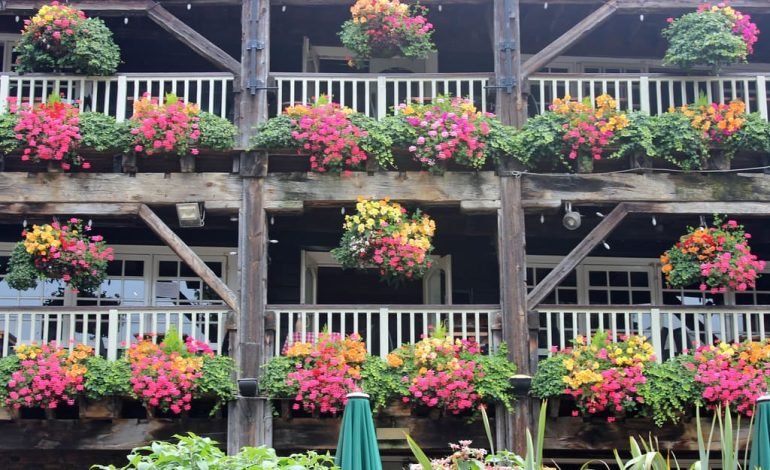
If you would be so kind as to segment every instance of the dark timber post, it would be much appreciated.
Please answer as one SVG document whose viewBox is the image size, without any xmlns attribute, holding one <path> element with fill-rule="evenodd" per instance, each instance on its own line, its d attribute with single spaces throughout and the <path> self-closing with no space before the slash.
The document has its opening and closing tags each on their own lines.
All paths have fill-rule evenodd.
<svg viewBox="0 0 770 470">
<path fill-rule="evenodd" d="M 500 281 L 502 316 L 502 336 L 509 348 L 509 358 L 515 362 L 520 374 L 531 374 L 530 339 L 525 285 L 526 263 L 524 213 L 521 201 L 521 180 L 519 172 L 511 171 L 509 165 L 503 165 L 500 170 L 501 208 L 498 214 Z M 503 123 L 520 127 L 524 124 L 527 116 L 526 101 L 523 92 L 525 85 L 521 70 L 520 26 L 519 21 L 519 0 L 494 0 L 494 33 L 496 92 L 496 112 Z M 500 417 L 498 427 L 498 445 L 522 455 L 526 454 L 525 430 L 533 425 L 533 414 L 530 399 L 524 398 L 517 401 L 513 414 L 505 413 Z"/>
<path fill-rule="evenodd" d="M 239 217 L 239 237 L 238 260 L 239 264 L 241 305 L 236 327 L 237 331 L 231 332 L 234 358 L 239 369 L 239 377 L 258 378 L 261 372 L 260 367 L 267 359 L 268 350 L 265 332 L 265 313 L 267 281 L 267 229 L 263 193 L 266 164 L 266 156 L 245 151 L 241 157 L 242 201 Z M 251 129 L 258 123 L 267 119 L 267 81 L 269 69 L 269 0 L 242 0 L 242 48 L 240 76 L 236 77 L 236 123 L 240 132 L 240 145 L 247 149 Z M 263 400 L 252 398 L 239 398 L 230 408 L 228 418 L 228 453 L 234 453 L 244 446 L 272 445 L 272 424 L 269 404 Z"/>
</svg>

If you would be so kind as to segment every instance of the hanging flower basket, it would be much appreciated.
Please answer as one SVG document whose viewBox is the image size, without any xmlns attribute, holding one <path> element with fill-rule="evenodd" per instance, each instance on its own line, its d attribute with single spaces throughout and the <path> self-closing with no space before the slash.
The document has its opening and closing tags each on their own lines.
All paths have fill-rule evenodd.
<svg viewBox="0 0 770 470">
<path fill-rule="evenodd" d="M 765 261 L 759 260 L 756 255 L 752 254 L 748 242 L 751 237 L 734 219 L 723 223 L 720 217 L 715 216 L 713 226 L 708 227 L 688 228 L 688 233 L 682 236 L 678 242 L 661 256 L 662 270 L 666 277 L 667 284 L 672 287 L 685 287 L 698 284 L 701 291 L 709 291 L 713 293 L 720 293 L 730 289 L 741 291 L 754 288 L 758 277 L 765 266 Z"/>
<path fill-rule="evenodd" d="M 18 55 L 16 62 L 16 71 L 22 73 L 29 72 L 46 73 L 53 72 L 60 73 L 65 72 L 89 75 L 110 75 L 114 74 L 120 62 L 120 50 L 113 40 L 112 33 L 100 18 L 87 18 L 83 11 L 55 1 L 41 7 L 37 14 L 30 19 L 25 21 L 20 40 L 14 50 Z"/>
<path fill-rule="evenodd" d="M 12 289 L 25 290 L 35 288 L 39 279 L 61 279 L 73 290 L 90 292 L 99 288 L 106 276 L 107 263 L 113 259 L 112 248 L 107 247 L 101 235 L 89 235 L 91 225 L 84 225 L 82 220 L 72 217 L 66 225 L 53 220 L 52 224 L 34 225 L 31 230 L 23 230 L 24 240 L 17 244 L 11 256 L 8 274 L 5 279 Z"/>
<path fill-rule="evenodd" d="M 382 280 L 392 283 L 422 278 L 431 266 L 429 254 L 433 249 L 432 240 L 435 230 L 435 222 L 427 215 L 418 210 L 410 216 L 401 205 L 386 198 L 380 201 L 358 198 L 356 215 L 347 215 L 343 226 L 345 230 L 339 248 L 332 250 L 332 254 L 345 268 L 364 269 L 373 268 L 378 270 Z"/>
<path fill-rule="evenodd" d="M 753 48 L 758 39 L 759 30 L 756 24 L 751 21 L 751 17 L 729 6 L 728 2 L 723 2 L 716 5 L 705 3 L 699 6 L 696 12 L 688 13 L 677 19 L 668 18 L 669 26 L 661 33 L 669 42 L 669 47 L 663 60 L 665 64 L 688 68 L 698 65 L 710 66 L 716 74 L 722 67 L 738 62 L 746 62 L 748 56 L 754 52 Z"/>
<path fill-rule="evenodd" d="M 343 24 L 339 35 L 343 44 L 356 55 L 348 61 L 350 66 L 362 67 L 365 61 L 371 58 L 389 58 L 397 56 L 412 58 L 423 58 L 436 49 L 431 38 L 434 26 L 424 16 L 428 11 L 424 6 L 403 4 L 398 0 L 358 0 L 351 8 L 352 18 Z"/>
</svg>

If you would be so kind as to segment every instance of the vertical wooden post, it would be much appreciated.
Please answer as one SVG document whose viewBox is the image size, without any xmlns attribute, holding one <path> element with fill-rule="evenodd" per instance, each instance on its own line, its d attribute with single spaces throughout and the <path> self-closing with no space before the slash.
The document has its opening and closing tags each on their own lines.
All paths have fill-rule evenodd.
<svg viewBox="0 0 770 470">
<path fill-rule="evenodd" d="M 259 378 L 266 355 L 265 316 L 267 273 L 267 230 L 263 199 L 264 178 L 243 178 L 243 200 L 239 215 L 239 262 L 241 285 L 241 306 L 237 322 L 237 331 L 230 333 L 235 335 L 235 344 L 234 357 L 241 377 Z M 243 446 L 271 445 L 271 417 L 269 403 L 261 399 L 239 397 L 231 406 L 228 418 L 228 452 L 235 453 Z"/>
<path fill-rule="evenodd" d="M 241 159 L 243 191 L 242 203 L 239 215 L 239 271 L 241 282 L 241 307 L 237 323 L 237 331 L 231 333 L 231 344 L 235 345 L 233 353 L 241 377 L 259 377 L 260 367 L 266 360 L 265 312 L 267 285 L 267 230 L 263 196 L 264 182 L 262 171 L 257 171 L 259 156 L 252 153 L 245 153 Z M 235 81 L 235 120 L 239 130 L 241 148 L 247 148 L 252 128 L 257 124 L 267 119 L 267 81 L 269 70 L 269 20 L 270 0 L 242 0 L 241 72 Z M 270 404 L 263 400 L 250 398 L 239 398 L 230 407 L 228 417 L 228 453 L 236 453 L 242 446 L 272 445 Z"/>
<path fill-rule="evenodd" d="M 516 363 L 520 374 L 531 373 L 530 354 L 530 339 L 525 285 L 526 261 L 524 215 L 521 199 L 521 179 L 504 166 L 501 170 L 501 208 L 498 213 L 499 256 L 502 316 L 502 338 L 509 347 L 509 358 Z M 519 12 L 519 0 L 494 0 L 494 34 L 496 90 L 496 114 L 503 123 L 520 127 L 525 123 L 527 116 L 527 104 L 523 91 L 527 88 L 521 69 L 521 42 Z M 521 455 L 526 453 L 525 430 L 534 424 L 531 400 L 523 398 L 517 401 L 513 413 L 504 413 L 499 419 L 504 422 L 498 425 L 498 447 L 509 449 Z"/>
<path fill-rule="evenodd" d="M 531 364 L 530 337 L 526 296 L 526 257 L 524 212 L 521 203 L 521 178 L 517 176 L 501 176 L 501 207 L 498 215 L 501 305 L 502 309 L 502 338 L 507 344 L 509 357 L 517 366 L 519 374 L 532 374 Z M 505 436 L 500 436 L 498 440 L 505 439 L 498 444 L 523 456 L 526 452 L 525 430 L 534 424 L 531 402 L 529 398 L 521 398 L 516 403 L 513 414 L 505 413 L 506 426 L 499 430 L 505 430 Z"/>
</svg>

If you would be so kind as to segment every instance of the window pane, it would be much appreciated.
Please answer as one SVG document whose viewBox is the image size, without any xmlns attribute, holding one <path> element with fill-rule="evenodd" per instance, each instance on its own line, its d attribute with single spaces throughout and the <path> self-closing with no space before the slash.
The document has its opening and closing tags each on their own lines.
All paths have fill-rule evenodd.
<svg viewBox="0 0 770 470">
<path fill-rule="evenodd" d="M 625 287 L 629 285 L 629 276 L 627 272 L 623 271 L 610 271 L 609 274 L 610 286 Z"/>
<path fill-rule="evenodd" d="M 163 277 L 178 277 L 178 267 L 179 263 L 174 261 L 159 261 L 159 275 Z"/>
<path fill-rule="evenodd" d="M 124 276 L 131 276 L 142 277 L 144 274 L 144 261 L 126 260 L 124 263 Z"/>
<path fill-rule="evenodd" d="M 607 286 L 607 274 L 602 271 L 589 271 L 589 286 Z"/>
<path fill-rule="evenodd" d="M 631 285 L 635 287 L 649 287 L 649 278 L 647 272 L 631 272 Z"/>
</svg>

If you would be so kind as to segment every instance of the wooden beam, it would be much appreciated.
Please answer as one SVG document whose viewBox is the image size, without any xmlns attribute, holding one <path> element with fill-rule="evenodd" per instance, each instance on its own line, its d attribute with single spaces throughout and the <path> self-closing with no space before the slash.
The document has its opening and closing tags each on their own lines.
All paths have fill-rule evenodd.
<svg viewBox="0 0 770 470">
<path fill-rule="evenodd" d="M 0 451 L 15 451 L 22 455 L 24 451 L 45 450 L 123 450 L 128 451 L 133 448 L 148 445 L 155 440 L 169 440 L 176 434 L 185 434 L 190 431 L 223 443 L 226 431 L 225 420 L 208 418 L 202 419 L 191 418 L 183 419 L 134 419 L 95 420 L 61 419 L 40 420 L 26 419 L 15 421 L 0 421 Z M 24 468 L 41 468 L 34 465 L 24 465 Z"/>
<path fill-rule="evenodd" d="M 243 184 L 243 203 L 239 216 L 239 264 L 241 284 L 241 302 L 234 356 L 241 377 L 256 378 L 261 376 L 262 370 L 261 366 L 265 363 L 271 348 L 266 343 L 265 313 L 267 285 L 267 226 L 262 193 L 264 189 L 264 178 L 246 178 Z M 272 445 L 271 422 L 271 406 L 267 401 L 241 398 L 233 403 L 228 414 L 228 452 L 235 453 L 243 446 Z"/>
<path fill-rule="evenodd" d="M 108 216 L 136 215 L 138 213 L 139 203 L 4 203 L 0 205 L 0 214 L 7 215 L 75 215 Z"/>
<path fill-rule="evenodd" d="M 530 354 L 528 337 L 529 333 L 527 315 L 525 229 L 524 213 L 521 203 L 521 177 L 501 177 L 501 206 L 498 217 L 499 263 L 502 321 L 502 339 L 508 346 L 509 359 L 515 363 L 519 374 L 530 374 Z M 529 399 L 519 399 L 516 403 L 513 413 L 503 413 L 502 419 L 498 422 L 499 435 L 502 430 L 506 442 L 498 442 L 498 446 L 510 449 L 520 455 L 526 454 L 526 430 L 533 426 L 533 417 Z M 502 407 L 497 408 L 502 411 Z"/>
<path fill-rule="evenodd" d="M 706 215 L 715 214 L 744 215 L 766 216 L 770 215 L 770 205 L 766 202 L 679 202 L 677 203 L 626 203 L 625 205 L 630 213 L 661 214 L 702 214 Z"/>
<path fill-rule="evenodd" d="M 249 138 L 255 125 L 265 121 L 268 117 L 268 90 L 267 86 L 270 66 L 270 12 L 271 0 L 243 0 L 241 14 L 241 66 L 235 84 L 237 95 L 235 107 L 235 123 L 239 130 L 240 143 L 243 148 L 249 148 Z"/>
<path fill-rule="evenodd" d="M 716 174 L 682 173 L 665 173 L 643 174 L 624 173 L 620 174 L 590 175 L 544 175 L 522 174 L 522 196 L 525 208 L 532 212 L 560 207 L 565 200 L 574 204 L 610 205 L 622 202 L 741 202 L 770 201 L 770 177 L 760 173 L 738 173 Z"/>
<path fill-rule="evenodd" d="M 147 224 L 149 228 L 161 238 L 179 257 L 182 260 L 210 287 L 211 287 L 230 309 L 238 313 L 240 308 L 238 297 L 200 258 L 181 238 L 177 235 L 145 204 L 140 204 L 138 212 L 139 217 Z"/>
<path fill-rule="evenodd" d="M 618 5 L 621 10 L 671 10 L 696 9 L 700 4 L 705 3 L 701 0 L 618 0 Z M 551 5 L 602 5 L 606 0 L 520 0 L 523 4 L 534 5 L 543 5 L 548 2 Z M 762 11 L 768 11 L 770 8 L 766 0 L 731 0 L 730 5 L 741 10 Z"/>
<path fill-rule="evenodd" d="M 227 173 L 164 174 L 158 173 L 138 174 L 134 177 L 117 173 L 38 173 L 34 174 L 10 172 L 4 172 L 0 178 L 0 204 L 47 204 L 52 202 L 82 204 L 85 198 L 90 204 L 99 203 L 144 203 L 150 205 L 171 205 L 181 202 L 194 202 L 205 201 L 208 210 L 212 208 L 236 212 L 241 203 L 241 180 L 238 176 Z"/>
<path fill-rule="evenodd" d="M 114 16 L 130 14 L 142 14 L 155 3 L 148 0 L 126 0 L 114 1 L 92 0 L 82 0 L 84 1 L 70 2 L 67 5 L 86 11 L 93 16 Z M 42 6 L 51 2 L 39 0 L 6 0 L 4 9 L 0 10 L 0 13 L 5 14 L 27 13 L 37 10 Z"/>
<path fill-rule="evenodd" d="M 179 19 L 161 5 L 156 3 L 147 10 L 147 14 L 149 18 L 181 42 L 209 61 L 222 70 L 236 74 L 240 73 L 240 63 L 227 53 L 213 43 L 194 29 Z"/>
<path fill-rule="evenodd" d="M 628 209 L 625 203 L 620 203 L 565 257 L 561 261 L 550 273 L 531 290 L 527 297 L 528 310 L 534 310 L 568 274 L 600 243 L 607 237 L 614 228 L 618 226 L 628 213 Z"/>
<path fill-rule="evenodd" d="M 359 197 L 370 197 L 377 198 L 390 197 L 401 202 L 424 202 L 433 204 L 456 205 L 463 201 L 494 201 L 500 198 L 500 179 L 492 172 L 448 172 L 441 176 L 433 175 L 427 172 L 380 172 L 371 176 L 357 172 L 347 176 L 336 177 L 314 173 L 270 173 L 265 179 L 265 209 L 269 211 L 281 208 L 284 201 L 305 201 L 305 207 L 318 206 L 333 206 L 354 201 Z"/>
<path fill-rule="evenodd" d="M 522 73 L 525 78 L 537 72 L 556 58 L 561 55 L 596 28 L 605 22 L 618 9 L 617 0 L 609 0 L 609 1 L 587 16 L 547 46 L 537 53 L 526 60 L 522 67 Z"/>
<path fill-rule="evenodd" d="M 523 126 L 527 119 L 526 102 L 521 93 L 526 87 L 521 67 L 521 46 L 519 0 L 493 0 L 493 39 L 492 44 L 494 56 L 494 64 L 496 95 L 496 115 L 505 124 L 519 127 Z"/>
</svg>

